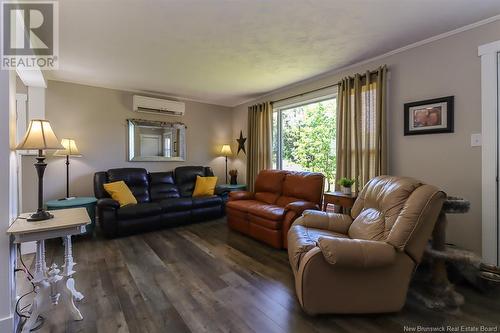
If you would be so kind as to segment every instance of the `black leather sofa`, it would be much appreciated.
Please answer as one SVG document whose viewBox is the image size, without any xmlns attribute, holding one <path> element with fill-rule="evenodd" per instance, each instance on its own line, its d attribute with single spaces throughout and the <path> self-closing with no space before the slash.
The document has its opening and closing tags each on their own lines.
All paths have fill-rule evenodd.
<svg viewBox="0 0 500 333">
<path fill-rule="evenodd" d="M 207 197 L 192 197 L 197 176 L 213 176 L 212 168 L 199 166 L 177 167 L 174 171 L 166 172 L 156 172 L 148 173 L 144 168 L 125 168 L 111 169 L 105 172 L 97 172 L 94 176 L 94 190 L 97 200 L 97 212 L 98 221 L 105 235 L 109 237 L 119 236 L 194 222 L 219 218 L 224 214 L 224 206 L 222 198 L 216 195 Z M 129 205 L 120 208 L 118 202 L 110 198 L 108 194 L 103 188 L 102 184 L 122 180 L 126 183 L 138 201 L 137 205 Z"/>
</svg>

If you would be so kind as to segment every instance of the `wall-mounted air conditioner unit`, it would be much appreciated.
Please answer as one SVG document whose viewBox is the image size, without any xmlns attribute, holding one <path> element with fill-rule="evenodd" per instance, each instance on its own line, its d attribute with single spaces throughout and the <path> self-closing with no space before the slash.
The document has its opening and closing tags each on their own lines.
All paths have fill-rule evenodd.
<svg viewBox="0 0 500 333">
<path fill-rule="evenodd" d="M 185 103 L 181 102 L 162 99 L 148 97 L 135 95 L 133 97 L 133 111 L 138 112 L 158 114 L 174 116 L 183 116 L 185 113 Z"/>
</svg>

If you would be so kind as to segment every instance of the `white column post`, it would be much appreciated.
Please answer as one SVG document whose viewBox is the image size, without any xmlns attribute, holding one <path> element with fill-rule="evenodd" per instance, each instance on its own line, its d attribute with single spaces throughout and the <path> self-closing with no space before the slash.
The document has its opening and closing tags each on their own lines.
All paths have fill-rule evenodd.
<svg viewBox="0 0 500 333">
<path fill-rule="evenodd" d="M 499 157 L 497 153 L 499 145 L 499 114 L 498 104 L 499 84 L 497 76 L 499 72 L 498 55 L 500 51 L 500 41 L 479 46 L 478 54 L 481 58 L 481 92 L 482 124 L 482 260 L 484 264 L 500 267 L 500 234 L 498 210 L 499 206 L 499 199 L 497 192 L 499 187 L 498 176 Z"/>
<path fill-rule="evenodd" d="M 15 89 L 16 84 L 15 79 L 15 72 L 0 69 L 0 178 L 0 229 L 5 231 L 14 219 L 12 215 L 17 208 L 17 197 L 11 194 L 16 192 L 11 188 L 14 183 L 10 181 L 10 177 L 16 177 L 16 156 L 12 148 L 15 137 Z M 0 273 L 0 332 L 12 332 L 14 328 L 13 303 L 15 296 L 14 268 L 15 264 L 15 249 L 8 236 L 4 233 L 0 233 Z"/>
</svg>

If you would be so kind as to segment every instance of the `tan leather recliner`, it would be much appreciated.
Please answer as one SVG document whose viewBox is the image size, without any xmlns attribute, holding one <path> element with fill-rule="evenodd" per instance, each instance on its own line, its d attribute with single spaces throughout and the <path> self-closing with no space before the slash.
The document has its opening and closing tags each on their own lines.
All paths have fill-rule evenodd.
<svg viewBox="0 0 500 333">
<path fill-rule="evenodd" d="M 430 185 L 425 185 L 413 178 L 385 176 L 379 176 L 369 181 L 360 193 L 351 212 L 351 216 L 317 211 L 305 211 L 303 215 L 295 221 L 288 233 L 288 251 L 290 263 L 295 276 L 296 290 L 301 307 L 309 314 L 332 313 L 374 313 L 399 311 L 404 305 L 411 276 L 421 259 L 425 247 L 429 239 L 445 198 L 445 193 Z"/>
</svg>

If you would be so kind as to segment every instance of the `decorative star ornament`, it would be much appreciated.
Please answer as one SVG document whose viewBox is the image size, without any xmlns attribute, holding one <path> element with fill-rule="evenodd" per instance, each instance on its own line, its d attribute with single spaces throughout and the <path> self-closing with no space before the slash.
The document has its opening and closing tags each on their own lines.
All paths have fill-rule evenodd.
<svg viewBox="0 0 500 333">
<path fill-rule="evenodd" d="M 242 134 L 242 132 L 240 129 L 240 137 L 237 139 L 236 140 L 238 143 L 238 148 L 237 153 L 238 155 L 241 149 L 246 155 L 245 145 L 245 141 L 246 143 L 247 138 L 244 138 Z"/>
</svg>

